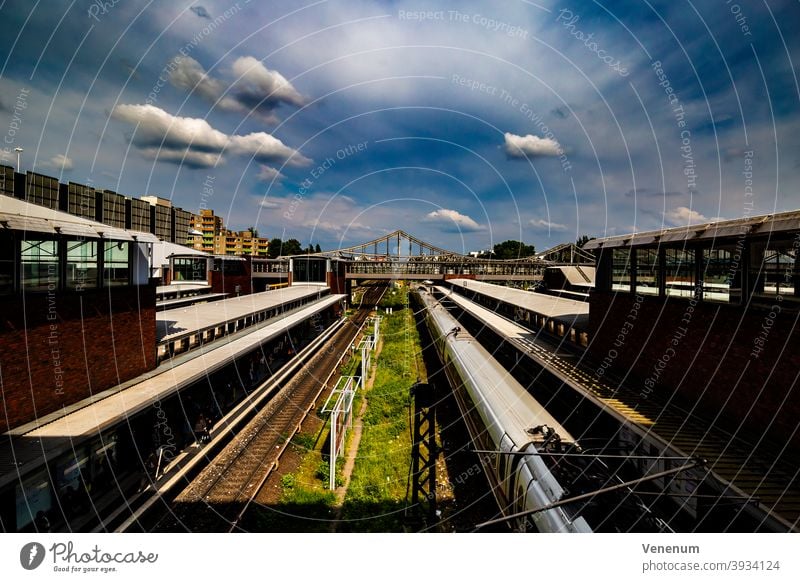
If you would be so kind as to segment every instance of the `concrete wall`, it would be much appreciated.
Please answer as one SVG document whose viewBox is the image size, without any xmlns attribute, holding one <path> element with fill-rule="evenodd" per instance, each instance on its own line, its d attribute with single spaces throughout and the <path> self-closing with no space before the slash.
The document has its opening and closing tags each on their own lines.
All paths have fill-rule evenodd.
<svg viewBox="0 0 800 582">
<path fill-rule="evenodd" d="M 745 309 L 741 306 L 662 299 L 623 293 L 616 294 L 595 292 L 591 295 L 589 352 L 596 363 L 606 365 L 620 377 L 631 371 L 628 384 L 639 389 L 645 397 L 657 393 L 663 400 L 675 395 L 679 403 L 690 409 L 696 405 L 701 415 L 732 431 L 739 431 L 742 423 L 749 439 L 756 440 L 765 432 L 776 442 L 790 441 L 792 448 L 800 452 L 800 434 L 795 434 L 800 410 L 800 386 L 796 380 L 800 368 L 800 331 L 797 327 L 798 306 L 782 302 Z"/>
<path fill-rule="evenodd" d="M 19 426 L 144 373 L 155 367 L 156 328 L 155 319 L 155 286 L 145 286 L 111 288 L 96 291 L 77 293 L 45 293 L 3 298 L 0 322 L 0 365 L 2 369 L 2 401 L 0 405 L 0 432 Z"/>
</svg>

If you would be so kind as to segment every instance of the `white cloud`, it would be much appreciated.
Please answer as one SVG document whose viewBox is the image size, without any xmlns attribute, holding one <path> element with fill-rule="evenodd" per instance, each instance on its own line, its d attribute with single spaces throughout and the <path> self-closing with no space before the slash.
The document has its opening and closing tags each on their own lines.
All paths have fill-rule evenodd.
<svg viewBox="0 0 800 582">
<path fill-rule="evenodd" d="M 74 164 L 72 159 L 62 154 L 58 154 L 41 163 L 41 166 L 62 171 L 68 171 L 73 170 Z"/>
<path fill-rule="evenodd" d="M 233 86 L 234 92 L 242 103 L 258 106 L 262 101 L 272 104 L 282 102 L 300 107 L 306 102 L 304 98 L 283 75 L 276 71 L 267 69 L 261 61 L 253 57 L 240 57 L 234 62 L 232 69 L 237 78 Z"/>
<path fill-rule="evenodd" d="M 175 67 L 170 74 L 169 80 L 174 86 L 190 90 L 223 109 L 234 108 L 235 103 L 226 101 L 222 96 L 226 88 L 222 82 L 209 76 L 200 64 L 194 59 L 190 57 L 175 57 L 173 63 Z"/>
<path fill-rule="evenodd" d="M 669 223 L 675 226 L 680 226 L 692 224 L 700 224 L 710 221 L 704 215 L 694 210 L 684 206 L 680 206 L 665 212 L 664 217 L 665 222 Z"/>
<path fill-rule="evenodd" d="M 236 79 L 227 83 L 208 74 L 199 62 L 190 57 L 175 57 L 174 61 L 175 67 L 170 74 L 170 81 L 174 86 L 192 91 L 220 109 L 248 113 L 254 113 L 267 122 L 273 123 L 277 120 L 272 111 L 282 103 L 301 107 L 306 100 L 285 77 L 278 72 L 267 68 L 262 62 L 253 57 L 240 57 L 233 64 L 231 70 Z"/>
<path fill-rule="evenodd" d="M 563 153 L 563 149 L 557 141 L 547 138 L 541 138 L 530 134 L 521 136 L 506 132 L 504 136 L 505 141 L 504 146 L 508 156 L 516 158 L 533 157 L 558 156 Z"/>
<path fill-rule="evenodd" d="M 282 204 L 272 199 L 264 198 L 259 203 L 259 207 L 267 209 L 274 209 L 281 208 Z"/>
<path fill-rule="evenodd" d="M 174 116 L 153 105 L 122 104 L 115 107 L 112 114 L 114 118 L 136 126 L 132 141 L 147 157 L 173 163 L 184 163 L 196 167 L 207 167 L 216 164 L 218 157 L 226 153 L 250 157 L 258 161 L 267 162 L 282 161 L 294 166 L 310 165 L 311 160 L 284 144 L 280 140 L 265 132 L 257 132 L 242 136 L 226 134 L 213 128 L 205 119 Z"/>
<path fill-rule="evenodd" d="M 424 221 L 439 224 L 443 231 L 448 232 L 475 232 L 484 230 L 486 228 L 479 224 L 472 218 L 457 211 L 449 209 L 439 209 L 429 213 L 425 216 Z"/>
<path fill-rule="evenodd" d="M 285 176 L 276 169 L 270 166 L 264 165 L 259 165 L 259 172 L 257 176 L 257 180 L 264 182 L 269 182 L 282 180 Z"/>
<path fill-rule="evenodd" d="M 545 231 L 566 231 L 567 227 L 566 225 L 548 221 L 543 219 L 531 219 L 527 224 L 536 230 Z"/>
</svg>

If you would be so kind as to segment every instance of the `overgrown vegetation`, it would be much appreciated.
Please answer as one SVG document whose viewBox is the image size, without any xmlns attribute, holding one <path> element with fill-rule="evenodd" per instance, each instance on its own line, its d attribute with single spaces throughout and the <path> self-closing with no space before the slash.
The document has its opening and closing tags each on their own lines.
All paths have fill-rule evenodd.
<svg viewBox="0 0 800 582">
<path fill-rule="evenodd" d="M 373 362 L 377 362 L 374 384 L 370 390 L 358 391 L 354 404 L 354 416 L 360 410 L 363 399 L 367 399 L 368 404 L 362 420 L 363 427 L 355 464 L 341 512 L 341 520 L 336 525 L 337 531 L 402 531 L 409 492 L 408 488 L 411 462 L 411 414 L 410 387 L 419 379 L 425 382 L 425 369 L 422 361 L 420 342 L 411 309 L 407 309 L 408 286 L 402 285 L 386 295 L 380 307 L 394 307 L 394 314 L 383 314 L 380 331 L 382 346 L 380 354 Z M 267 531 L 328 531 L 336 514 L 336 493 L 329 489 L 329 459 L 327 455 L 328 426 L 317 435 L 299 433 L 293 437 L 292 444 L 303 457 L 299 467 L 293 472 L 282 477 L 280 502 L 271 510 L 260 511 L 258 528 Z M 343 375 L 360 374 L 360 358 L 357 353 L 343 368 Z M 336 485 L 341 487 L 344 456 L 337 460 Z M 352 446 L 353 431 L 348 435 L 347 452 Z"/>
<path fill-rule="evenodd" d="M 384 317 L 381 327 L 383 344 L 373 386 L 366 394 L 368 405 L 363 420 L 363 429 L 358 454 L 346 496 L 342 514 L 343 522 L 338 529 L 348 531 L 401 531 L 409 493 L 408 487 L 411 463 L 411 404 L 409 390 L 420 375 L 424 377 L 424 368 L 420 353 L 420 342 L 410 309 L 399 309 L 407 304 L 407 287 L 403 286 L 385 297 L 386 306 L 397 306 L 394 313 Z"/>
</svg>

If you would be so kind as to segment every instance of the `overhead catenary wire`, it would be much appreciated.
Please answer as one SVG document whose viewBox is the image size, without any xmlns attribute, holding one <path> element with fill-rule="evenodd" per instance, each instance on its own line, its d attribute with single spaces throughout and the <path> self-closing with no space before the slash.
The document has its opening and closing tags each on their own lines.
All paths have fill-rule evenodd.
<svg viewBox="0 0 800 582">
<path fill-rule="evenodd" d="M 570 457 L 576 457 L 585 458 L 590 457 L 600 459 L 644 460 L 686 461 L 696 460 L 696 457 L 684 456 L 669 456 L 639 455 L 579 453 L 566 453 L 535 451 L 509 451 L 476 449 L 472 449 L 470 452 L 478 454 L 501 454 L 515 456 Z"/>
<path fill-rule="evenodd" d="M 615 491 L 622 489 L 629 488 L 642 483 L 675 474 L 695 468 L 704 464 L 704 460 L 698 460 L 678 467 L 608 487 L 602 488 L 595 491 L 560 500 L 537 508 L 511 514 L 495 519 L 480 523 L 475 526 L 475 531 L 488 526 L 506 522 L 535 514 L 557 508 L 561 506 Z"/>
</svg>

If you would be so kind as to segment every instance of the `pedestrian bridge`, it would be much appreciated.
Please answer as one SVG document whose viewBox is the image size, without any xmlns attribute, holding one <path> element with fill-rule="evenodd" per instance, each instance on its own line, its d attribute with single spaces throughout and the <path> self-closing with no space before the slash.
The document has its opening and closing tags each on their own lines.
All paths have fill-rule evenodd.
<svg viewBox="0 0 800 582">
<path fill-rule="evenodd" d="M 396 279 L 439 280 L 451 278 L 472 278 L 480 280 L 511 281 L 537 281 L 542 279 L 544 271 L 548 267 L 566 265 L 594 265 L 594 255 L 570 243 L 562 244 L 530 257 L 506 260 L 479 257 L 447 250 L 428 243 L 402 230 L 397 230 L 379 238 L 352 246 L 326 251 L 276 259 L 269 265 L 265 262 L 262 269 L 291 270 L 295 281 L 326 280 L 325 273 L 332 273 L 347 280 L 380 279 Z M 254 258 L 254 270 L 256 261 L 267 261 Z M 284 267 L 286 260 L 290 265 Z"/>
</svg>

